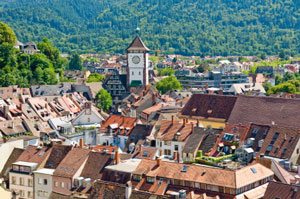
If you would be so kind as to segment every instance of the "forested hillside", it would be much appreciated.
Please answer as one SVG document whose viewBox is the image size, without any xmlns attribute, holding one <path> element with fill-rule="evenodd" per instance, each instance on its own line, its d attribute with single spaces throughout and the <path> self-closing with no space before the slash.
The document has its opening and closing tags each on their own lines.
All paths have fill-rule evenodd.
<svg viewBox="0 0 300 199">
<path fill-rule="evenodd" d="M 0 20 L 10 25 L 15 31 L 18 38 L 23 42 L 31 40 L 40 40 L 44 37 L 48 37 L 63 53 L 74 49 L 80 52 L 123 52 L 134 36 L 134 30 L 138 23 L 142 37 L 148 47 L 152 49 L 163 49 L 165 53 L 177 53 L 188 55 L 256 55 L 264 53 L 270 55 L 279 54 L 280 50 L 285 50 L 288 54 L 296 55 L 300 54 L 300 1 L 295 0 L 163 0 L 34 0 L 4 0 L 0 5 Z"/>
</svg>

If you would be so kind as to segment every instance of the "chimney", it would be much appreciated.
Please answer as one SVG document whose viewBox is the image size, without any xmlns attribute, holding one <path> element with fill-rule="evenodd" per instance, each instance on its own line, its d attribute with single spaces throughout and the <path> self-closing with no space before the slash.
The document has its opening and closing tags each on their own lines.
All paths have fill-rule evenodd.
<svg viewBox="0 0 300 199">
<path fill-rule="evenodd" d="M 14 121 L 12 121 L 12 129 L 14 129 Z"/>
<path fill-rule="evenodd" d="M 188 117 L 187 119 L 186 117 L 186 123 L 190 122 L 189 121 Z"/>
<path fill-rule="evenodd" d="M 20 106 L 20 110 L 23 111 L 23 104 L 21 102 Z"/>
<path fill-rule="evenodd" d="M 174 123 L 174 115 L 172 115 L 172 121 L 171 119 L 173 125 Z"/>
<path fill-rule="evenodd" d="M 83 148 L 84 144 L 84 141 L 82 137 L 79 141 L 79 148 Z"/>
<path fill-rule="evenodd" d="M 126 184 L 125 199 L 130 199 L 132 191 L 132 185 L 131 181 L 128 181 Z"/>
<path fill-rule="evenodd" d="M 160 156 L 162 156 L 162 150 L 160 150 L 159 153 Z"/>
<path fill-rule="evenodd" d="M 115 155 L 115 164 L 118 164 L 119 162 L 119 152 L 120 151 L 116 150 Z"/>
<path fill-rule="evenodd" d="M 156 165 L 159 166 L 161 165 L 161 161 L 162 161 L 160 157 L 157 157 L 156 160 Z"/>
<path fill-rule="evenodd" d="M 4 106 L 4 116 L 7 120 L 8 118 L 9 106 Z"/>
<path fill-rule="evenodd" d="M 192 133 L 194 133 L 194 123 L 192 123 Z"/>
<path fill-rule="evenodd" d="M 173 156 L 174 161 L 177 162 L 177 160 L 178 154 L 177 156 L 178 152 L 176 151 L 174 151 Z"/>
<path fill-rule="evenodd" d="M 200 127 L 200 123 L 198 118 L 197 121 L 197 127 Z"/>
<path fill-rule="evenodd" d="M 177 156 L 177 162 L 180 163 L 180 153 L 178 151 Z"/>
<path fill-rule="evenodd" d="M 183 119 L 183 126 L 184 128 L 186 124 L 186 120 L 184 119 Z"/>
<path fill-rule="evenodd" d="M 155 105 L 155 96 L 156 95 L 152 94 L 152 105 Z"/>
</svg>

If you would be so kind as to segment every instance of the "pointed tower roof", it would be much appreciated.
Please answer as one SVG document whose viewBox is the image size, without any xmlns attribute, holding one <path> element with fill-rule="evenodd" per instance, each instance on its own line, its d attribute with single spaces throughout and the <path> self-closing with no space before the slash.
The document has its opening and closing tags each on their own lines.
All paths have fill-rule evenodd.
<svg viewBox="0 0 300 199">
<path fill-rule="evenodd" d="M 142 51 L 149 51 L 151 50 L 147 48 L 139 36 L 136 36 L 135 38 L 126 50 L 129 51 L 135 51 L 133 50 Z"/>
</svg>

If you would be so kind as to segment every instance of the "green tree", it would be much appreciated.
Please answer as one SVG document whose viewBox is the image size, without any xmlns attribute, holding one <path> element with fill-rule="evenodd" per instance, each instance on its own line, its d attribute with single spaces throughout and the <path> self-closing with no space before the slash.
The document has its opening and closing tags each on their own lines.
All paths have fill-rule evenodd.
<svg viewBox="0 0 300 199">
<path fill-rule="evenodd" d="M 0 23 L 0 44 L 6 43 L 14 45 L 15 43 L 16 45 L 17 39 L 13 30 L 7 25 L 1 22 Z"/>
<path fill-rule="evenodd" d="M 102 108 L 104 111 L 108 111 L 112 104 L 112 98 L 109 92 L 106 91 L 108 90 L 102 89 L 96 94 L 96 97 L 95 102 L 96 100 L 96 105 L 98 108 Z"/>
<path fill-rule="evenodd" d="M 83 61 L 81 57 L 80 57 L 78 53 L 74 53 L 71 58 L 70 62 L 69 63 L 69 69 L 72 70 L 80 70 L 82 69 L 82 65 Z"/>
<path fill-rule="evenodd" d="M 261 59 L 264 60 L 266 59 L 266 54 L 264 53 L 263 52 L 260 56 Z"/>
<path fill-rule="evenodd" d="M 86 82 L 88 83 L 91 82 L 101 82 L 103 78 L 103 76 L 97 73 L 93 73 L 91 74 L 90 74 Z"/>
<path fill-rule="evenodd" d="M 42 69 L 51 68 L 53 67 L 52 62 L 45 56 L 47 55 L 41 54 L 36 54 L 31 56 L 31 61 L 29 62 L 31 62 L 30 66 L 32 71 L 35 71 L 36 68 L 39 67 Z"/>
<path fill-rule="evenodd" d="M 290 83 L 284 83 L 277 85 L 268 90 L 267 95 L 279 93 L 277 92 L 283 92 L 295 94 L 296 92 L 296 86 Z"/>
<path fill-rule="evenodd" d="M 175 72 L 176 71 L 172 68 L 166 68 L 164 69 L 159 69 L 158 74 L 158 76 L 170 76 L 174 74 Z"/>
<path fill-rule="evenodd" d="M 279 54 L 279 57 L 282 59 L 286 58 L 285 57 L 285 51 L 283 50 L 281 50 Z"/>
<path fill-rule="evenodd" d="M 156 88 L 160 91 L 161 91 L 162 94 L 164 94 L 169 91 L 172 90 L 178 89 L 182 89 L 182 87 L 180 83 L 175 76 L 170 76 L 166 78 L 165 78 L 158 82 L 157 81 Z"/>
<path fill-rule="evenodd" d="M 47 69 L 44 69 L 43 74 L 43 78 L 44 82 L 48 85 L 53 85 L 58 83 L 58 81 L 56 75 L 56 74 L 53 69 L 49 68 L 45 68 Z"/>
<path fill-rule="evenodd" d="M 271 83 L 267 82 L 266 82 L 262 84 L 264 85 L 263 86 L 266 92 L 270 91 L 268 90 L 272 88 L 272 87 Z"/>
<path fill-rule="evenodd" d="M 38 48 L 43 54 L 47 56 L 48 59 L 53 63 L 54 67 L 59 67 L 56 65 L 58 65 L 60 57 L 60 53 L 58 49 L 50 44 L 50 41 L 46 38 L 45 38 L 40 42 L 38 44 Z"/>
<path fill-rule="evenodd" d="M 43 69 L 42 71 L 41 67 L 37 67 L 34 72 L 33 76 L 36 82 L 36 83 L 40 84 L 44 84 L 43 77 Z"/>
</svg>

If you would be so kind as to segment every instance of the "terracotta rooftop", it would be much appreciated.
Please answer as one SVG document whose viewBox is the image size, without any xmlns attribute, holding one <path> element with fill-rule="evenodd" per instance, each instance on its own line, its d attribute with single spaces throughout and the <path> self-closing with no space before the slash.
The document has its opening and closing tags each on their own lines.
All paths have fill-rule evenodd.
<svg viewBox="0 0 300 199">
<path fill-rule="evenodd" d="M 275 198 L 282 199 L 296 199 L 300 198 L 300 190 L 298 186 L 297 185 L 293 185 L 285 184 L 277 182 L 270 182 L 268 186 L 264 196 L 263 199 L 277 199 Z"/>
<path fill-rule="evenodd" d="M 111 153 L 119 150 L 119 147 L 113 146 L 98 145 L 93 148 L 95 150 L 93 151 L 99 152 L 103 152 L 108 151 L 108 153 Z"/>
<path fill-rule="evenodd" d="M 182 116 L 192 117 L 213 118 L 223 119 L 223 120 L 227 121 L 229 117 L 237 99 L 237 97 L 233 96 L 214 95 L 204 94 L 193 94 L 189 101 L 187 103 L 182 110 L 181 113 Z"/>
<path fill-rule="evenodd" d="M 54 173 L 54 175 L 58 176 L 67 177 L 72 177 L 78 170 L 87 159 L 90 152 L 91 151 L 87 149 L 77 148 L 72 149 L 74 150 L 69 151 L 69 152 L 57 167 Z"/>
<path fill-rule="evenodd" d="M 179 133 L 181 134 L 178 136 L 178 141 L 186 141 L 188 137 L 192 134 L 193 129 L 193 125 L 191 124 L 186 124 L 174 121 L 172 124 L 172 121 L 162 121 L 160 129 L 157 135 L 157 139 L 160 139 L 166 141 L 173 141 L 175 137 L 176 133 L 180 132 Z"/>
<path fill-rule="evenodd" d="M 57 167 L 60 163 L 65 157 L 72 148 L 72 146 L 70 145 L 55 145 L 52 147 L 52 151 L 45 165 L 45 168 L 52 169 L 56 169 Z"/>
<path fill-rule="evenodd" d="M 157 152 L 159 150 L 154 147 L 139 147 L 134 153 L 132 157 L 132 158 L 143 159 L 147 159 L 154 160 L 157 153 Z"/>
<path fill-rule="evenodd" d="M 252 123 L 265 124 L 272 125 L 270 124 L 274 123 L 281 126 L 300 127 L 300 122 L 299 124 L 300 116 L 300 111 L 299 107 L 300 101 L 297 99 L 288 99 L 268 97 L 257 97 L 240 95 L 237 99 L 229 118 L 228 122 L 232 124 L 238 124 L 240 123 L 244 125 L 248 125 L 251 121 Z"/>
<path fill-rule="evenodd" d="M 238 170 L 229 170 L 204 166 L 193 165 L 187 164 L 182 164 L 162 161 L 159 167 L 156 160 L 149 160 L 143 159 L 139 165 L 133 173 L 133 174 L 144 175 L 152 177 L 157 177 L 171 179 L 178 179 L 183 181 L 187 181 L 196 182 L 219 186 L 231 188 L 239 188 L 253 183 L 260 180 L 273 176 L 273 172 L 260 164 L 256 164 L 250 165 Z M 182 171 L 185 166 L 185 172 Z"/>
<path fill-rule="evenodd" d="M 295 128 L 283 127 L 275 125 L 270 127 L 272 128 L 268 131 L 263 144 L 259 152 L 265 154 L 265 155 L 284 159 L 289 159 L 294 151 L 296 147 L 298 141 L 300 137 L 300 128 Z"/>
<path fill-rule="evenodd" d="M 44 147 L 28 146 L 25 150 L 19 157 L 16 161 L 16 162 L 21 161 L 27 162 L 38 163 L 38 167 L 37 168 L 44 162 L 42 161 L 46 161 L 50 154 L 52 150 L 52 148 L 46 147 Z"/>
<path fill-rule="evenodd" d="M 137 119 L 132 117 L 128 117 L 119 115 L 112 115 L 105 121 L 104 121 L 99 131 L 108 133 L 110 129 L 114 129 L 114 133 L 116 133 L 120 135 L 129 135 L 133 128 L 136 124 Z"/>
</svg>

